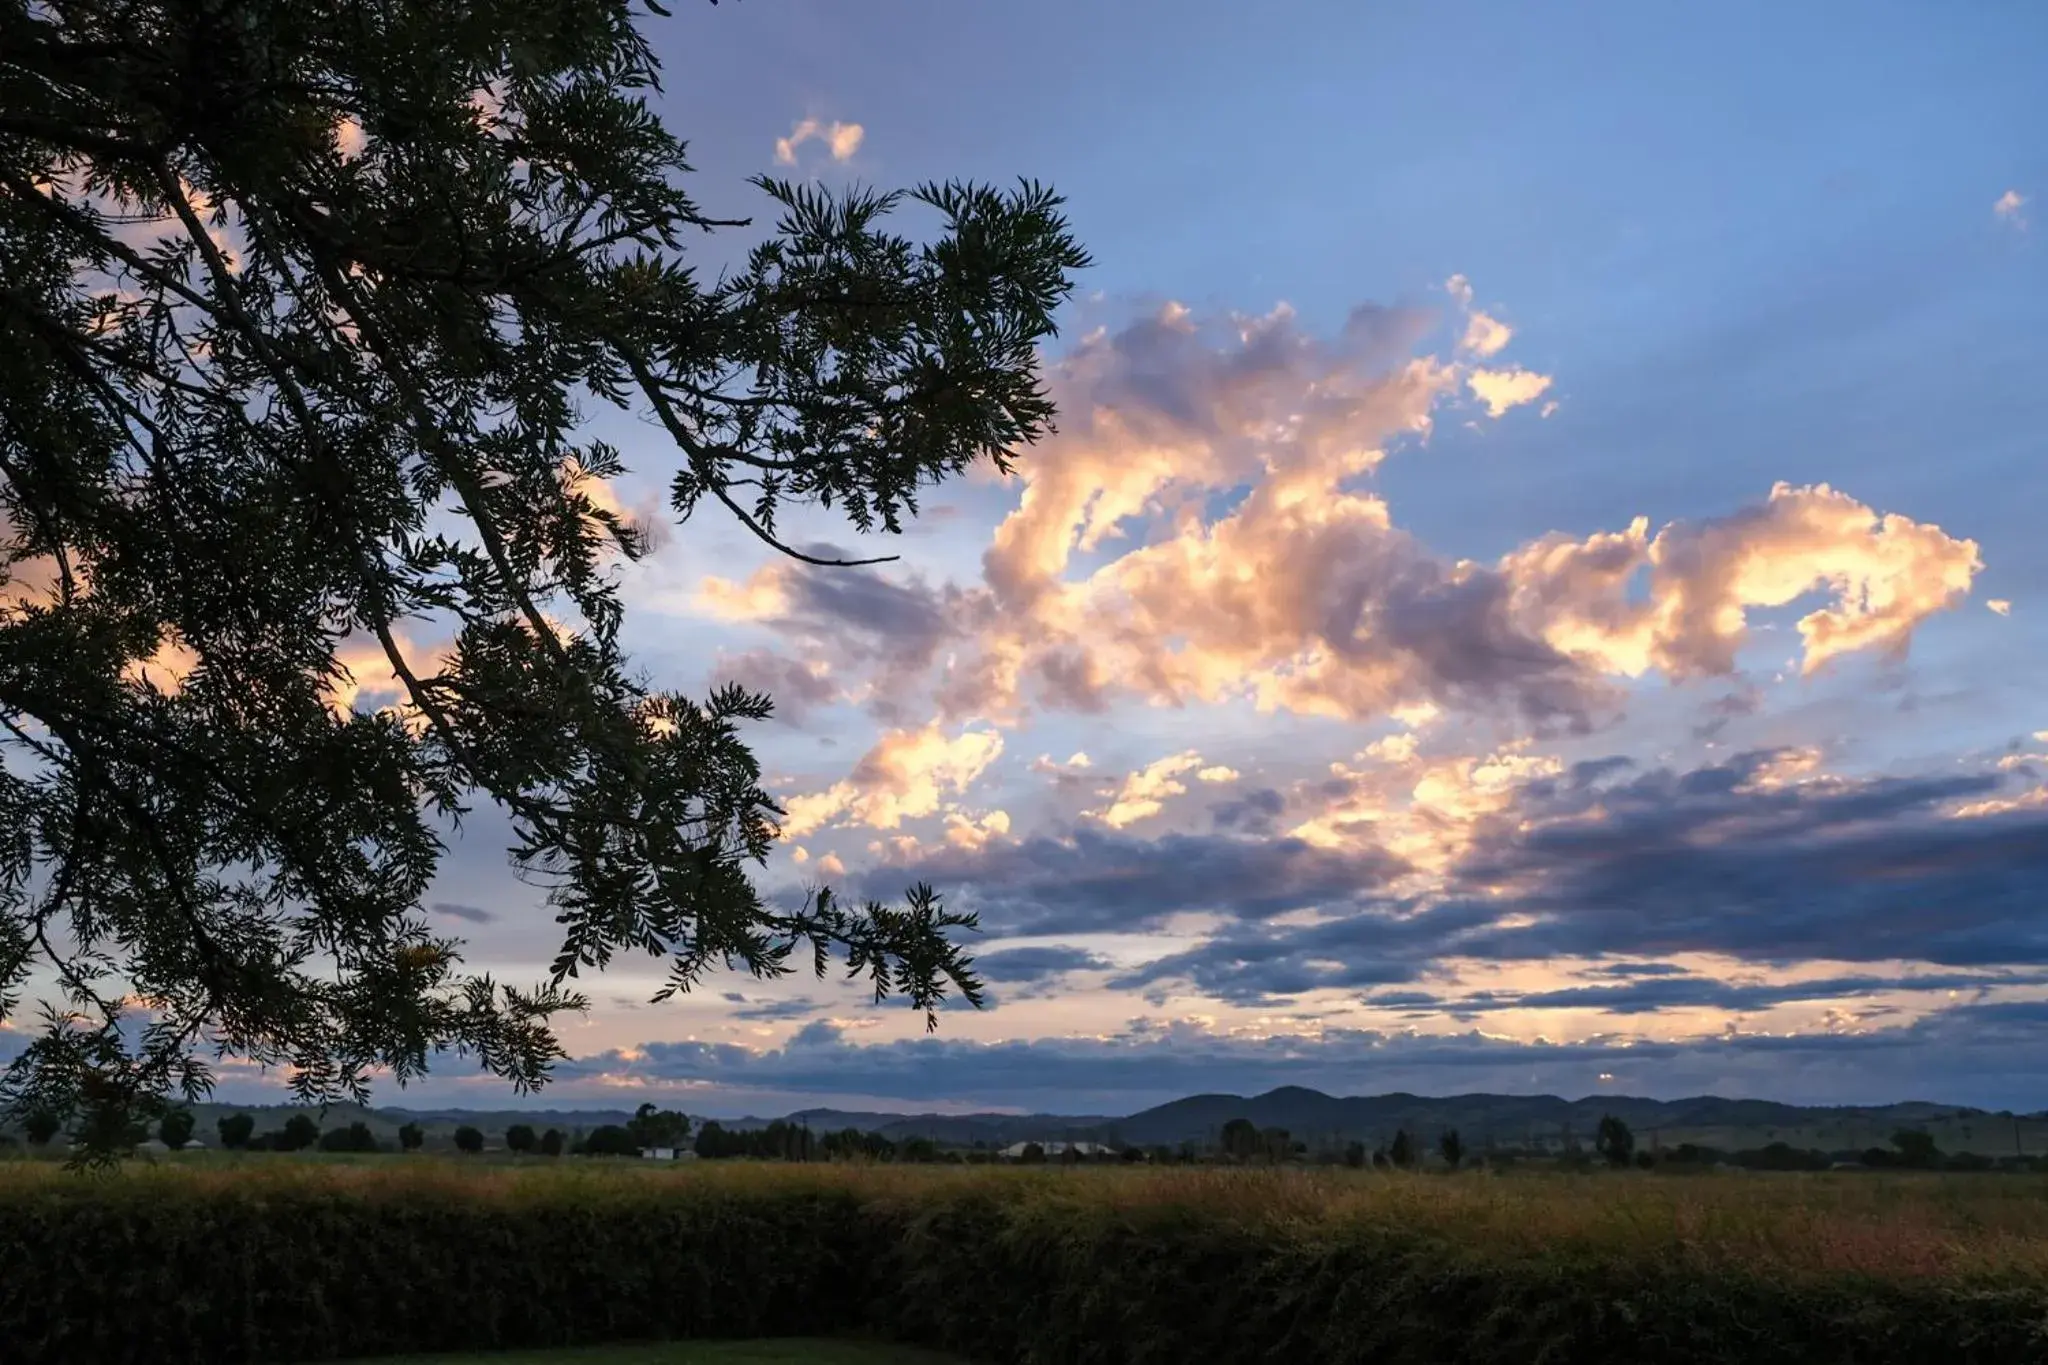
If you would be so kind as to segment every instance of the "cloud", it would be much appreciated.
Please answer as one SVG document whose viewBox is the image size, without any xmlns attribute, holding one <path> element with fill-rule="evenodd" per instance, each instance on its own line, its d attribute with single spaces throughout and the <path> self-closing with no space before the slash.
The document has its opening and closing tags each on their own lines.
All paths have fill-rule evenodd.
<svg viewBox="0 0 2048 1365">
<path fill-rule="evenodd" d="M 494 913 L 473 905 L 454 902 L 438 901 L 431 904 L 429 908 L 435 913 L 477 924 L 487 924 L 493 922 L 497 917 Z"/>
<path fill-rule="evenodd" d="M 1921 621 L 1960 602 L 1982 565 L 1976 542 L 1950 536 L 1934 525 L 1874 510 L 1825 484 L 1800 489 L 1780 482 L 1765 502 L 1717 519 L 1668 525 L 1652 540 L 1642 517 L 1625 532 L 1596 534 L 1582 541 L 1550 536 L 1505 557 L 1500 569 L 1512 587 L 1514 618 L 1550 644 L 1601 670 L 1636 677 L 1656 667 L 1675 677 L 1730 674 L 1747 636 L 1747 609 L 1786 606 L 1813 592 L 1826 591 L 1831 601 L 1798 619 L 1803 672 L 1811 673 L 1832 659 L 1860 649 L 1900 657 Z M 1628 587 L 1646 569 L 1647 592 L 1632 601 Z"/>
<path fill-rule="evenodd" d="M 712 670 L 715 683 L 735 683 L 753 692 L 765 693 L 775 701 L 775 718 L 793 724 L 800 723 L 813 709 L 835 703 L 843 696 L 828 664 L 820 658 L 805 662 L 768 649 L 758 649 L 727 657 L 721 657 Z"/>
<path fill-rule="evenodd" d="M 1985 804 L 2039 780 L 2016 768 L 1910 778 L 1834 776 L 1803 751 L 1761 750 L 1702 768 L 1643 768 L 1617 760 L 1572 765 L 1510 748 L 1482 757 L 1411 754 L 1377 765 L 1367 754 L 1341 768 L 1323 807 L 1262 838 L 1278 799 L 1264 797 L 1231 817 L 1253 837 L 1167 833 L 1151 840 L 1085 826 L 1064 838 L 1036 835 L 975 851 L 942 849 L 862 874 L 880 896 L 915 878 L 944 886 L 1001 934 L 1143 932 L 1187 913 L 1220 916 L 1222 926 L 1198 942 L 1125 973 L 1114 988 L 1155 991 L 1176 985 L 1226 1001 L 1260 1003 L 1304 993 L 1408 982 L 1453 963 L 1542 964 L 1562 959 L 1706 957 L 1769 966 L 1802 961 L 1935 964 L 1962 969 L 2048 966 L 2048 920 L 2040 915 L 2038 888 L 2048 881 L 2048 803 Z"/>
<path fill-rule="evenodd" d="M 2030 201 L 2015 189 L 2007 189 L 1993 204 L 1994 215 L 2000 220 L 2021 228 L 2028 224 L 2022 208 Z"/>
<path fill-rule="evenodd" d="M 1455 1016 L 1507 1010 L 1591 1010 L 1614 1014 L 1650 1014 L 1683 1007 L 1745 1012 L 1769 1009 L 1784 1004 L 1834 1001 L 1893 994 L 1972 992 L 2048 985 L 2048 972 L 1985 973 L 1929 972 L 1920 974 L 1839 976 L 1788 982 L 1736 982 L 1686 974 L 1658 975 L 1620 985 L 1577 986 L 1518 994 L 1494 994 L 1471 1000 L 1434 996 L 1432 1006 Z M 1391 1004 L 1384 994 L 1371 998 L 1370 1004 Z"/>
<path fill-rule="evenodd" d="M 1128 775 L 1111 804 L 1101 809 L 1084 812 L 1116 830 L 1159 814 L 1170 797 L 1186 794 L 1187 788 L 1179 777 L 1202 766 L 1202 759 L 1195 750 L 1188 751 L 1164 757 Z M 1220 780 L 1204 777 L 1205 781 Z"/>
<path fill-rule="evenodd" d="M 1013 983 L 1036 983 L 1077 971 L 1106 970 L 1113 964 L 1097 953 L 1069 946 L 1032 946 L 993 950 L 976 955 L 975 966 L 979 975 L 992 982 Z"/>
<path fill-rule="evenodd" d="M 748 1002 L 730 1012 L 733 1018 L 748 1021 L 781 1021 L 808 1017 L 818 1012 L 824 1006 L 809 997 L 791 997 Z M 739 1003 L 744 997 L 727 997 Z"/>
<path fill-rule="evenodd" d="M 1255 839 L 1173 833 L 1145 840 L 1088 824 L 1064 838 L 1034 835 L 977 849 L 940 848 L 860 873 L 862 895 L 893 896 L 910 880 L 945 887 L 960 907 L 977 910 L 990 931 L 1013 935 L 1124 931 L 1153 928 L 1181 912 L 1207 912 L 1256 921 L 1307 907 L 1342 904 L 1371 894 L 1407 869 L 1380 849 L 1345 850 L 1321 848 L 1297 838 Z"/>
<path fill-rule="evenodd" d="M 793 839 L 831 824 L 854 824 L 879 829 L 896 829 L 907 819 L 940 813 L 950 798 L 962 794 L 1003 751 L 1002 735 L 989 729 L 965 730 L 949 737 L 935 724 L 914 730 L 887 730 L 862 758 L 849 777 L 820 792 L 790 797 L 785 803 L 784 835 Z"/>
<path fill-rule="evenodd" d="M 2004 616 L 2010 615 L 2011 609 L 2011 601 L 2004 599 L 1994 599 L 1987 599 L 1985 604 L 1988 610 L 1997 615 Z"/>
<path fill-rule="evenodd" d="M 920 581 L 775 563 L 742 583 L 706 580 L 704 603 L 727 616 L 769 620 L 799 643 L 798 653 L 868 677 L 854 692 L 884 721 L 1019 724 L 1031 707 L 1097 713 L 1131 698 L 1159 706 L 1245 702 L 1263 711 L 1364 721 L 1417 709 L 1511 715 L 1540 733 L 1585 732 L 1619 714 L 1623 694 L 1613 680 L 1659 671 L 1675 679 L 1733 673 L 1752 610 L 1785 607 L 1812 593 L 1828 599 L 1797 622 L 1806 673 L 1853 651 L 1899 656 L 1920 622 L 1961 599 L 1981 566 L 1975 543 L 1896 514 L 1882 514 L 1828 486 L 1773 488 L 1764 500 L 1717 518 L 1572 536 L 1543 536 L 1489 563 L 1442 558 L 1395 525 L 1389 505 L 1364 486 L 1394 444 L 1426 438 L 1435 406 L 1485 372 L 1409 353 L 1425 328 L 1420 315 L 1361 306 L 1334 337 L 1308 334 L 1291 311 L 1206 316 L 1174 303 L 1086 337 L 1049 371 L 1062 429 L 1021 458 L 1022 490 L 982 556 L 982 584 L 933 588 Z M 1497 400 L 1538 392 L 1539 375 L 1489 390 Z"/>
<path fill-rule="evenodd" d="M 805 143 L 813 140 L 822 141 L 834 161 L 845 162 L 857 153 L 864 138 L 864 127 L 857 123 L 834 121 L 828 124 L 812 118 L 806 118 L 794 124 L 789 135 L 775 141 L 775 160 L 781 165 L 796 165 L 797 149 Z"/>
<path fill-rule="evenodd" d="M 1458 347 L 1483 359 L 1496 355 L 1508 345 L 1514 333 L 1510 327 L 1489 315 L 1473 307 L 1474 293 L 1466 276 L 1459 274 L 1450 277 L 1445 288 L 1466 315 L 1466 325 Z"/>
<path fill-rule="evenodd" d="M 1501 370 L 1479 368 L 1472 370 L 1466 378 L 1466 385 L 1471 392 L 1487 409 L 1489 416 L 1499 418 L 1512 408 L 1536 401 L 1553 385 L 1552 377 L 1518 368 Z"/>
</svg>

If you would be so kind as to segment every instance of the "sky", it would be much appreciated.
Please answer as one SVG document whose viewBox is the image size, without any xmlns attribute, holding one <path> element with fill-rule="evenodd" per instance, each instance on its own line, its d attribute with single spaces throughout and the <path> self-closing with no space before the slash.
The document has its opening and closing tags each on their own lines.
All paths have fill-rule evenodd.
<svg viewBox="0 0 2048 1365">
<path fill-rule="evenodd" d="M 808 569 L 705 514 L 622 573 L 631 652 L 653 683 L 694 689 L 736 678 L 774 693 L 779 715 L 751 735 L 789 818 L 760 886 L 785 902 L 818 885 L 889 900 L 921 880 L 980 917 L 987 1009 L 947 1008 L 938 1030 L 837 980 L 720 978 L 659 1007 L 660 963 L 625 960 L 586 984 L 594 1009 L 571 1021 L 548 1106 L 660 1102 L 719 1116 L 809 1107 L 1118 1114 L 1200 1091 L 1732 1094 L 1823 1104 L 1918 1098 L 2030 1111 L 2048 1106 L 2048 750 L 2047 361 L 2048 11 L 2032 5 L 1223 4 L 1200 0 L 1018 6 L 750 1 L 648 20 L 668 73 L 661 112 L 690 141 L 699 201 L 715 214 L 763 212 L 754 174 L 890 187 L 952 177 L 1052 182 L 1094 259 L 1044 361 L 1061 428 L 1002 478 L 985 468 L 938 489 L 900 540 L 877 546 L 825 515 L 789 523 L 805 541 L 902 558 L 879 569 Z M 506 867 L 503 829 L 479 818 L 451 851 L 430 907 L 476 967 L 531 981 L 557 945 L 550 911 Z M 653 523 L 673 453 L 644 420 L 603 416 L 631 471 L 614 491 Z M 450 1068 L 390 1101 L 508 1105 L 503 1085 Z M 736 259 L 744 231 L 699 258 Z"/>
</svg>

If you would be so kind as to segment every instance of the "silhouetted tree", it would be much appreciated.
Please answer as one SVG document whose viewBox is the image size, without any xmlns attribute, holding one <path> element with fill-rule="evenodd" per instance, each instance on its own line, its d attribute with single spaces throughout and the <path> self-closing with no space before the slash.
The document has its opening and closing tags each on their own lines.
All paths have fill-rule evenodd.
<svg viewBox="0 0 2048 1365">
<path fill-rule="evenodd" d="M 33 1110 L 22 1117 L 22 1127 L 29 1143 L 38 1147 L 47 1145 L 61 1128 L 62 1122 L 55 1114 L 47 1110 Z"/>
<path fill-rule="evenodd" d="M 280 1151 L 299 1151 L 309 1149 L 321 1137 L 318 1122 L 309 1115 L 301 1113 L 291 1115 L 280 1130 L 271 1137 L 271 1148 Z"/>
<path fill-rule="evenodd" d="M 634 1117 L 627 1126 L 639 1148 L 674 1148 L 682 1146 L 688 1139 L 690 1123 L 687 1117 L 677 1112 L 660 1109 L 650 1101 L 640 1105 Z"/>
<path fill-rule="evenodd" d="M 484 1135 L 480 1129 L 470 1125 L 458 1126 L 453 1135 L 454 1144 L 459 1152 L 473 1154 L 481 1152 L 484 1146 Z"/>
<path fill-rule="evenodd" d="M 526 1153 L 533 1150 L 537 1142 L 537 1136 L 534 1129 L 529 1125 L 521 1123 L 510 1126 L 505 1133 L 505 1141 L 507 1149 L 516 1153 Z"/>
<path fill-rule="evenodd" d="M 1404 1127 L 1398 1130 L 1388 1149 L 1388 1158 L 1393 1166 L 1403 1169 L 1411 1167 L 1415 1162 L 1417 1155 L 1414 1141 Z"/>
<path fill-rule="evenodd" d="M 628 1129 L 619 1125 L 602 1125 L 591 1132 L 584 1142 L 585 1154 L 593 1156 L 638 1156 L 640 1149 L 639 1144 Z"/>
<path fill-rule="evenodd" d="M 215 1123 L 222 1148 L 237 1149 L 247 1147 L 253 1134 L 255 1121 L 252 1115 L 244 1113 L 220 1116 Z"/>
<path fill-rule="evenodd" d="M 399 1127 L 398 1134 L 401 1149 L 408 1152 L 417 1150 L 422 1147 L 425 1135 L 423 1128 L 417 1122 L 409 1121 Z"/>
<path fill-rule="evenodd" d="M 1892 1142 L 1899 1154 L 1899 1164 L 1912 1169 L 1930 1169 L 1939 1163 L 1940 1153 L 1933 1136 L 1922 1129 L 1900 1129 L 1892 1135 Z"/>
<path fill-rule="evenodd" d="M 1464 1158 L 1465 1152 L 1463 1143 L 1458 1131 L 1453 1128 L 1445 1130 L 1441 1135 L 1438 1146 L 1440 1154 L 1450 1169 L 1455 1170 L 1459 1168 Z"/>
<path fill-rule="evenodd" d="M 365 1122 L 357 1120 L 343 1127 L 332 1129 L 322 1133 L 318 1141 L 320 1151 L 340 1153 L 366 1153 L 379 1151 L 379 1145 L 372 1131 Z"/>
<path fill-rule="evenodd" d="M 1277 1163 L 1286 1161 L 1293 1153 L 1294 1144 L 1291 1135 L 1286 1129 L 1275 1126 L 1260 1131 L 1258 1135 L 1260 1155 L 1269 1162 Z"/>
<path fill-rule="evenodd" d="M 1019 1162 L 1025 1164 L 1044 1164 L 1046 1160 L 1046 1151 L 1040 1143 L 1028 1141 L 1020 1151 Z"/>
<path fill-rule="evenodd" d="M 543 1133 L 539 1139 L 538 1148 L 540 1154 L 547 1157 L 559 1157 L 564 1149 L 564 1136 L 558 1129 L 550 1128 Z"/>
<path fill-rule="evenodd" d="M 1347 1143 L 1343 1152 L 1343 1163 L 1347 1166 L 1355 1169 L 1364 1167 L 1368 1161 L 1367 1150 L 1362 1142 L 1354 1140 Z"/>
<path fill-rule="evenodd" d="M 172 1150 L 178 1150 L 191 1140 L 196 1122 L 191 1110 L 181 1107 L 176 1107 L 166 1111 L 158 1123 L 158 1139 Z"/>
<path fill-rule="evenodd" d="M 29 981 L 66 981 L 64 1007 L 8 1072 L 8 1104 L 78 1113 L 89 1152 L 113 1151 L 146 1100 L 209 1084 L 198 1048 L 292 1067 L 303 1103 L 364 1099 L 373 1075 L 407 1080 L 458 1047 L 524 1091 L 564 1054 L 549 1019 L 584 1002 L 565 986 L 627 947 L 671 959 L 664 999 L 723 962 L 761 973 L 838 950 L 935 1022 L 943 998 L 982 992 L 952 933 L 969 923 L 920 886 L 900 913 L 816 893 L 796 910 L 766 905 L 747 875 L 771 850 L 777 809 L 740 731 L 771 703 L 735 685 L 699 701 L 647 688 L 627 652 L 615 555 L 639 556 L 649 541 L 606 494 L 624 458 L 580 423 L 589 405 L 625 406 L 673 445 L 653 474 L 679 520 L 715 503 L 766 544 L 804 558 L 778 531 L 808 507 L 835 508 L 858 531 L 899 532 L 929 485 L 1036 440 L 1053 418 L 1038 359 L 1084 257 L 1047 188 L 927 185 L 906 196 L 757 178 L 773 221 L 708 270 L 685 247 L 717 227 L 685 194 L 685 145 L 648 98 L 659 68 L 639 5 L 620 0 L 276 5 L 56 2 L 0 7 L 0 510 L 0 568 L 26 603 L 0 610 L 0 761 L 11 838 L 0 842 L 0 998 Z M 430 933 L 421 904 L 444 851 L 437 821 L 483 801 L 504 809 L 519 870 L 548 876 L 562 938 L 545 983 L 521 990 L 461 968 L 458 941 Z M 389 710 L 338 703 L 343 657 L 366 647 L 394 682 Z M 130 1030 L 105 976 L 150 983 L 159 1016 Z M 941 220 L 925 243 L 889 233 L 891 211 L 916 202 Z"/>
<path fill-rule="evenodd" d="M 1220 1130 L 1219 1139 L 1223 1151 L 1227 1156 L 1240 1161 L 1251 1160 L 1260 1154 L 1264 1145 L 1258 1129 L 1249 1119 L 1239 1117 L 1227 1121 Z"/>
<path fill-rule="evenodd" d="M 1622 1119 L 1610 1114 L 1602 1117 L 1596 1130 L 1595 1143 L 1596 1152 L 1611 1166 L 1618 1168 L 1628 1166 L 1633 1158 L 1635 1140 L 1631 1129 Z"/>
</svg>

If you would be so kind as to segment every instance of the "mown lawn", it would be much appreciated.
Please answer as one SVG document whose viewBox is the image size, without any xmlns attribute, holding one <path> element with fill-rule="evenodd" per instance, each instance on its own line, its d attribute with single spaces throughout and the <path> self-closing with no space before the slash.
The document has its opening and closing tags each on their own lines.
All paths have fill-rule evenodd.
<svg viewBox="0 0 2048 1365">
<path fill-rule="evenodd" d="M 684 1342 L 534 1351 L 390 1357 L 348 1363 L 352 1365 L 961 1365 L 957 1357 L 887 1344 L 813 1339 L 788 1339 L 729 1342 Z"/>
</svg>

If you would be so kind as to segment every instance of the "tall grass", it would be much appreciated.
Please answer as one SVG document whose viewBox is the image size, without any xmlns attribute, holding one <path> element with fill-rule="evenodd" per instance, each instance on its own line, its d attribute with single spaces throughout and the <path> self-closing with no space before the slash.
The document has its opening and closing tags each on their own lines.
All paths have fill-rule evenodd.
<svg viewBox="0 0 2048 1365">
<path fill-rule="evenodd" d="M 1737 1266 L 1802 1277 L 1845 1275 L 1924 1281 L 1930 1277 L 2048 1281 L 2048 1177 L 1850 1173 L 1722 1173 L 1677 1177 L 1636 1172 L 1409 1174 L 1309 1168 L 1127 1167 L 1032 1168 L 733 1161 L 676 1165 L 621 1160 L 537 1159 L 493 1163 L 454 1157 L 325 1158 L 260 1155 L 133 1162 L 111 1176 L 76 1176 L 50 1163 L 0 1164 L 0 1195 L 38 1188 L 54 1193 L 105 1181 L 146 1199 L 152 1191 L 207 1195 L 352 1194 L 404 1199 L 430 1193 L 480 1200 L 602 1203 L 683 1191 L 750 1200 L 809 1194 L 844 1198 L 902 1215 L 928 1203 L 967 1199 L 1151 1222 L 1161 1215 L 1190 1214 L 1249 1231 L 1375 1228 L 1437 1238 L 1495 1258 L 1656 1259 L 1711 1270 Z"/>
<path fill-rule="evenodd" d="M 108 1177 L 75 1176 L 42 1162 L 0 1165 L 0 1356 L 8 1365 L 288 1361 L 411 1349 L 478 1349 L 668 1336 L 869 1329 L 1011 1365 L 1471 1362 L 1907 1365 L 1940 1353 L 1946 1365 L 2048 1358 L 2048 1181 L 2026 1177 L 1606 1173 L 1417 1175 L 1305 1169 L 945 1167 L 553 1160 L 498 1163 L 424 1156 L 363 1161 L 219 1155 L 133 1164 Z M 152 1321 L 167 1332 L 130 1349 L 124 1327 Z"/>
</svg>

